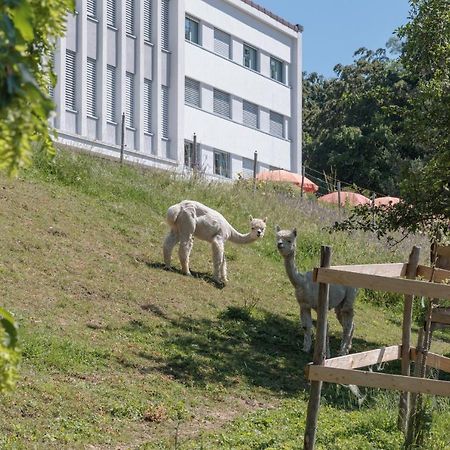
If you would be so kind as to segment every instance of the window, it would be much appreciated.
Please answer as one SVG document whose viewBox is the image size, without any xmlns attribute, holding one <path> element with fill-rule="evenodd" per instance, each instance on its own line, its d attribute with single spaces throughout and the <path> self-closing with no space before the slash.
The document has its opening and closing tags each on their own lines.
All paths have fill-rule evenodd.
<svg viewBox="0 0 450 450">
<path fill-rule="evenodd" d="M 243 124 L 255 128 L 259 128 L 258 106 L 255 104 L 248 102 L 244 100 L 243 103 Z"/>
<path fill-rule="evenodd" d="M 116 67 L 109 65 L 107 65 L 106 88 L 106 113 L 107 121 L 112 122 L 116 122 Z"/>
<path fill-rule="evenodd" d="M 200 96 L 200 83 L 197 81 L 189 78 L 185 78 L 185 103 L 197 107 L 201 107 Z"/>
<path fill-rule="evenodd" d="M 170 138 L 169 137 L 169 91 L 167 86 L 162 86 L 162 137 L 166 139 Z"/>
<path fill-rule="evenodd" d="M 151 97 L 152 93 L 151 91 L 152 87 L 151 85 L 151 81 L 147 79 L 144 79 L 144 90 L 143 94 L 144 98 L 144 132 L 148 133 L 152 133 L 152 119 L 151 114 L 152 102 Z"/>
<path fill-rule="evenodd" d="M 230 94 L 224 92 L 216 89 L 214 89 L 213 98 L 213 111 L 217 114 L 231 119 L 231 98 Z"/>
<path fill-rule="evenodd" d="M 186 16 L 185 21 L 185 39 L 194 43 L 199 44 L 200 44 L 199 35 L 199 23 L 196 21 Z"/>
<path fill-rule="evenodd" d="M 169 50 L 169 0 L 162 0 L 161 19 L 161 41 L 162 49 L 167 50 Z"/>
<path fill-rule="evenodd" d="M 96 17 L 96 0 L 87 0 L 87 15 L 91 17 Z"/>
<path fill-rule="evenodd" d="M 91 58 L 87 58 L 87 92 L 86 90 L 87 96 L 86 101 L 87 115 L 92 117 L 96 117 L 96 60 Z"/>
<path fill-rule="evenodd" d="M 134 31 L 135 25 L 134 26 L 135 18 L 135 7 L 134 0 L 126 0 L 126 33 L 132 35 L 134 35 Z"/>
<path fill-rule="evenodd" d="M 197 142 L 197 148 L 195 152 L 194 151 L 194 147 L 193 142 L 189 141 L 185 141 L 184 146 L 184 166 L 192 168 L 196 167 L 198 168 L 199 167 L 200 159 L 199 144 Z"/>
<path fill-rule="evenodd" d="M 224 177 L 231 178 L 230 163 L 230 156 L 228 153 L 219 151 L 214 151 L 214 173 Z"/>
<path fill-rule="evenodd" d="M 143 5 L 143 11 L 144 19 L 143 17 L 144 22 L 143 27 L 143 34 L 144 40 L 150 42 L 152 37 L 151 35 L 152 17 L 152 0 L 144 0 Z"/>
<path fill-rule="evenodd" d="M 76 56 L 75 52 L 66 49 L 66 68 L 65 91 L 65 103 L 66 109 L 74 111 L 76 110 L 76 93 L 75 89 L 76 77 Z"/>
<path fill-rule="evenodd" d="M 283 62 L 272 57 L 270 59 L 270 70 L 271 78 L 280 82 L 284 83 L 283 68 Z"/>
<path fill-rule="evenodd" d="M 244 66 L 253 70 L 258 71 L 257 50 L 245 44 L 244 43 L 243 52 L 243 62 Z"/>
<path fill-rule="evenodd" d="M 274 136 L 283 138 L 284 136 L 284 118 L 282 115 L 272 111 L 270 111 L 270 134 Z"/>
<path fill-rule="evenodd" d="M 107 25 L 114 27 L 116 26 L 116 0 L 107 0 L 107 8 L 106 6 L 107 12 Z"/>
<path fill-rule="evenodd" d="M 242 161 L 242 168 L 243 166 L 242 174 L 244 178 L 251 178 L 253 177 L 254 161 L 250 159 L 246 158 L 243 158 Z"/>
<path fill-rule="evenodd" d="M 134 128 L 134 96 L 135 98 L 134 91 L 135 91 L 134 86 L 134 76 L 132 73 L 126 72 L 126 87 L 125 85 L 126 91 L 126 106 L 125 110 L 126 116 L 125 120 L 126 126 L 130 128 Z"/>
<path fill-rule="evenodd" d="M 231 38 L 229 34 L 225 33 L 218 29 L 214 29 L 214 51 L 218 54 L 229 59 L 231 58 Z"/>
</svg>

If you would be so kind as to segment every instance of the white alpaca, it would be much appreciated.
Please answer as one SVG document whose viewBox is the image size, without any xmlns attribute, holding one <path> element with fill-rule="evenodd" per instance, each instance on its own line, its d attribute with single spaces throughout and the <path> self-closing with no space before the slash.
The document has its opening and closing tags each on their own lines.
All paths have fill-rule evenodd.
<svg viewBox="0 0 450 450">
<path fill-rule="evenodd" d="M 227 275 L 227 267 L 224 252 L 224 245 L 227 240 L 237 244 L 248 244 L 264 236 L 267 218 L 263 219 L 253 219 L 250 215 L 251 231 L 246 234 L 242 234 L 235 230 L 220 213 L 196 201 L 185 200 L 170 207 L 167 212 L 167 221 L 171 229 L 165 239 L 163 247 L 164 261 L 166 268 L 170 268 L 173 248 L 179 241 L 179 255 L 182 271 L 185 275 L 190 275 L 189 264 L 189 259 L 193 244 L 194 237 L 211 243 L 213 256 L 214 278 L 217 282 L 225 284 L 228 280 Z"/>
<path fill-rule="evenodd" d="M 276 241 L 278 250 L 284 259 L 286 272 L 291 282 L 295 289 L 295 295 L 300 307 L 300 317 L 301 325 L 304 331 L 304 338 L 303 351 L 308 352 L 311 350 L 312 342 L 312 324 L 311 309 L 314 309 L 317 313 L 319 284 L 313 281 L 313 275 L 312 271 L 304 273 L 298 272 L 295 266 L 295 260 L 297 232 L 295 228 L 292 230 L 281 230 L 277 224 L 276 229 Z M 353 320 L 354 314 L 354 304 L 358 289 L 339 285 L 330 285 L 329 296 L 329 310 L 334 308 L 337 317 L 343 329 L 342 343 L 340 350 L 341 355 L 347 354 L 351 349 L 354 326 Z M 329 348 L 327 339 L 327 356 L 329 356 Z"/>
</svg>

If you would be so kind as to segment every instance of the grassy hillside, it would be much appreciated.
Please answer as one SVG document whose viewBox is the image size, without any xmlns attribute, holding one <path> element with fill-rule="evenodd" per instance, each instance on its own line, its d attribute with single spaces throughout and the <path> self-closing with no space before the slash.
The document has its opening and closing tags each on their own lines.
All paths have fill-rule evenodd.
<svg viewBox="0 0 450 450">
<path fill-rule="evenodd" d="M 297 265 L 308 270 L 318 264 L 321 244 L 332 245 L 334 264 L 404 261 L 416 240 L 405 242 L 394 252 L 367 235 L 328 234 L 323 227 L 336 221 L 336 211 L 278 193 L 271 187 L 255 191 L 241 183 L 228 185 L 181 180 L 171 173 L 139 169 L 84 155 L 62 152 L 50 164 L 38 156 L 33 167 L 16 180 L 0 179 L 0 266 L 1 304 L 14 312 L 20 324 L 23 359 L 20 382 L 14 392 L 3 395 L 0 407 L 0 448 L 79 448 L 294 449 L 302 446 L 308 390 L 302 372 L 309 358 L 300 351 L 302 338 L 298 330 L 298 307 L 274 243 L 274 225 L 299 228 Z M 199 200 L 222 212 L 239 231 L 248 230 L 248 215 L 270 218 L 265 239 L 248 246 L 226 245 L 230 283 L 221 290 L 213 282 L 210 246 L 196 240 L 191 259 L 193 278 L 162 270 L 161 244 L 167 229 L 164 213 L 170 205 L 186 198 Z M 402 438 L 395 428 L 398 395 L 368 389 L 362 405 L 345 387 L 328 386 L 319 420 L 318 449 L 400 449 Z M 354 351 L 401 342 L 399 297 L 362 291 L 357 303 Z M 448 432 L 450 405 L 446 400 L 433 400 L 434 419 L 428 449 L 450 448 Z M 433 348 L 442 353 L 449 353 L 449 335 L 441 333 Z M 335 354 L 340 336 L 336 320 L 331 317 L 332 350 Z M 173 264 L 179 269 L 176 251 Z M 382 370 L 398 370 L 396 365 Z"/>
</svg>

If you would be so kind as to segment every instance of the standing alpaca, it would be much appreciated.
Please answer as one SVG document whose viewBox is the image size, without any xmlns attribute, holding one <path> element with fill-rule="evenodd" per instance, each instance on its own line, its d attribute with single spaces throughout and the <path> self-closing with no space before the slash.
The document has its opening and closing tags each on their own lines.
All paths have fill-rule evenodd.
<svg viewBox="0 0 450 450">
<path fill-rule="evenodd" d="M 317 312 L 319 284 L 313 281 L 313 275 L 312 271 L 304 273 L 298 272 L 295 266 L 296 241 L 297 233 L 296 229 L 290 230 L 282 230 L 277 224 L 276 229 L 276 240 L 278 250 L 284 259 L 287 274 L 291 282 L 295 289 L 296 298 L 300 307 L 300 315 L 301 325 L 304 331 L 304 338 L 303 351 L 308 352 L 311 350 L 312 340 L 312 325 L 311 308 Z M 329 294 L 329 310 L 334 308 L 337 317 L 343 329 L 343 334 L 340 352 L 341 356 L 347 354 L 351 348 L 354 325 L 353 321 L 354 311 L 354 304 L 358 289 L 339 285 L 330 285 Z M 328 340 L 327 342 L 327 356 L 329 355 Z"/>
<path fill-rule="evenodd" d="M 185 200 L 170 207 L 167 212 L 167 221 L 171 229 L 165 239 L 163 247 L 164 260 L 166 268 L 170 268 L 171 262 L 171 256 L 174 246 L 179 242 L 179 255 L 182 271 L 185 275 L 190 275 L 189 264 L 189 257 L 192 249 L 194 236 L 200 239 L 211 243 L 213 256 L 214 278 L 217 282 L 225 284 L 227 280 L 227 267 L 224 252 L 224 245 L 227 240 L 237 244 L 248 244 L 264 236 L 267 218 L 263 219 L 254 219 L 250 216 L 251 231 L 246 234 L 242 234 L 235 230 L 220 213 L 196 201 Z"/>
</svg>

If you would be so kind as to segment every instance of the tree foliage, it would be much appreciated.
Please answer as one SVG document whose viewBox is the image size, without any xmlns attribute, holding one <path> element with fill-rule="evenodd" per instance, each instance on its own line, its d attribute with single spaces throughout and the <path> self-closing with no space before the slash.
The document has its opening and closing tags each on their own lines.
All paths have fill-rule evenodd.
<svg viewBox="0 0 450 450">
<path fill-rule="evenodd" d="M 54 83 L 54 76 L 52 72 L 52 57 L 56 38 L 65 32 L 65 19 L 67 12 L 73 8 L 72 0 L 0 0 L 0 168 L 4 169 L 10 174 L 15 173 L 20 166 L 29 162 L 32 141 L 43 141 L 49 151 L 52 148 L 48 124 L 48 119 L 54 105 L 48 94 L 49 85 Z"/>
<path fill-rule="evenodd" d="M 6 311 L 0 307 L 0 392 L 12 388 L 17 377 L 17 369 L 19 361 L 19 353 L 17 345 L 17 326 L 13 317 Z"/>
</svg>

